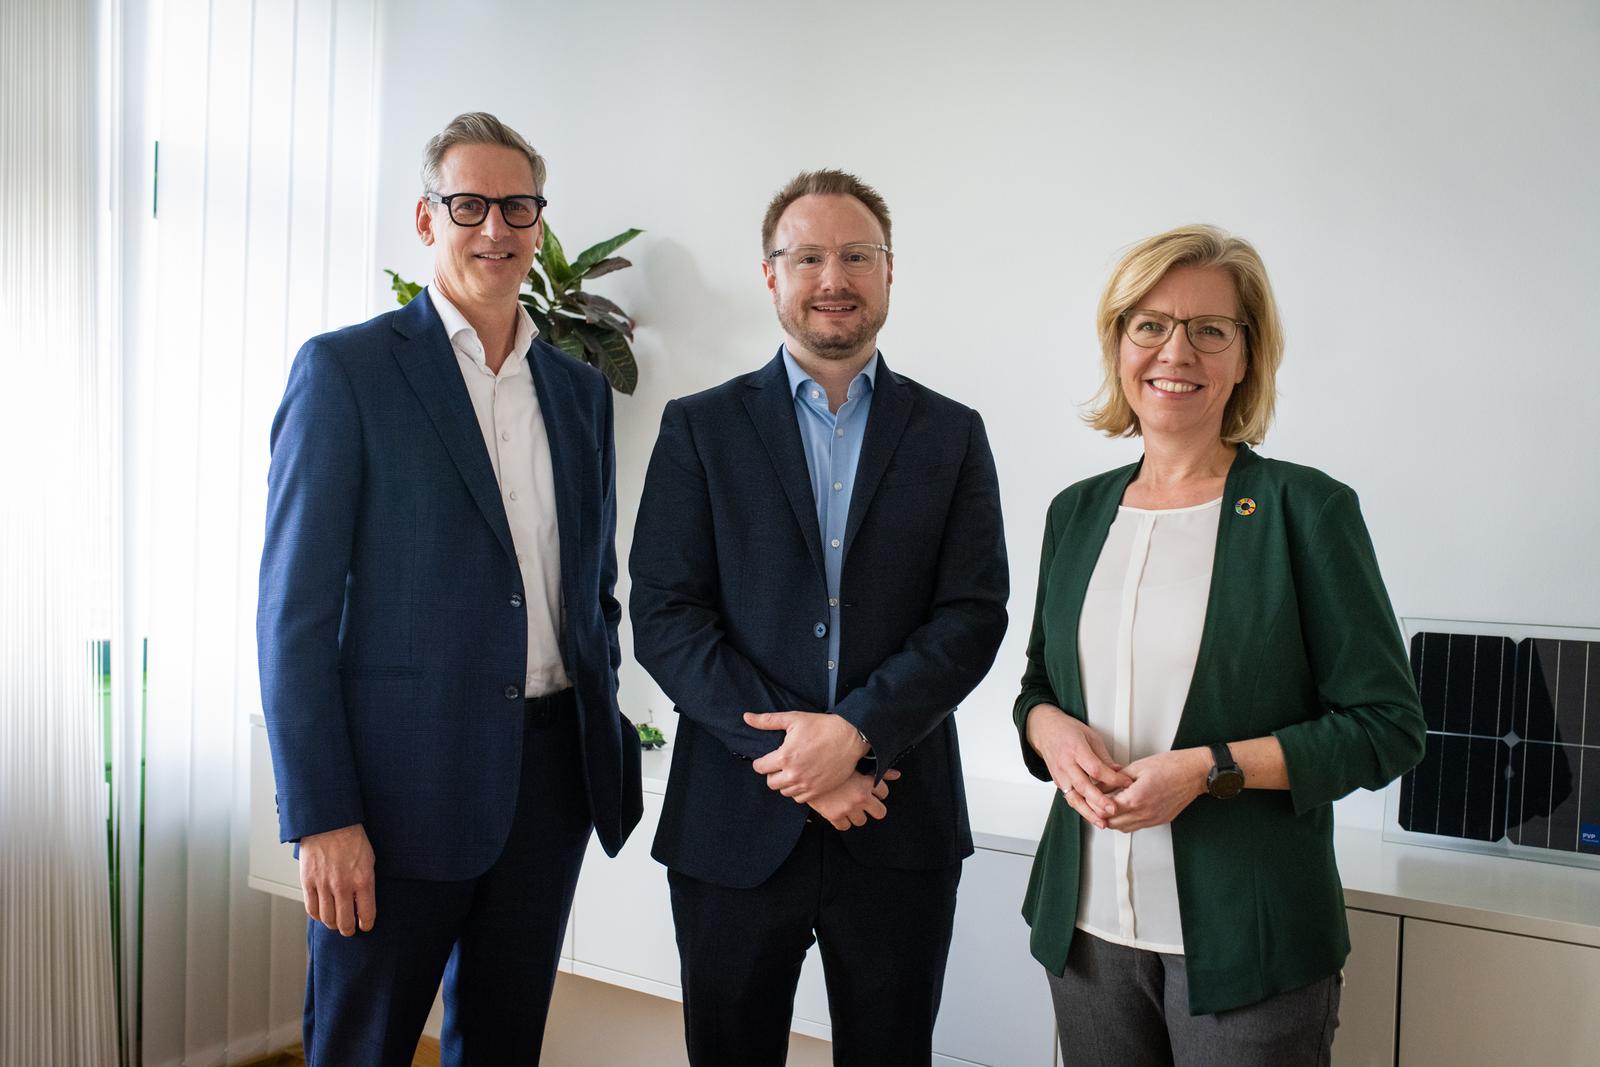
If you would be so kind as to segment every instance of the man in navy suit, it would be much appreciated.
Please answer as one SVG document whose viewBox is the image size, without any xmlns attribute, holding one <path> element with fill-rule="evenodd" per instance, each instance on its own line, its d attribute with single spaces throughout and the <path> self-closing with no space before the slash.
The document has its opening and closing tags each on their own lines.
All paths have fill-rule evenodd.
<svg viewBox="0 0 1600 1067">
<path fill-rule="evenodd" d="M 462 114 L 427 145 L 415 228 L 435 253 L 433 283 L 402 309 L 307 342 L 296 357 L 274 425 L 258 621 L 262 697 L 272 750 L 282 840 L 297 842 L 310 942 L 303 1044 L 312 1067 L 409 1064 L 442 975 L 447 1003 L 442 1043 L 444 1063 L 536 1063 L 575 882 L 592 828 L 613 856 L 641 815 L 637 735 L 619 711 L 612 394 L 601 375 L 538 338 L 517 294 L 542 238 L 544 161 L 522 137 L 489 114 Z"/>
<path fill-rule="evenodd" d="M 695 1065 L 782 1064 L 802 958 L 818 940 L 828 988 L 836 1064 L 927 1064 L 951 935 L 961 860 L 972 852 L 953 711 L 988 671 L 1005 629 L 1008 576 L 994 463 L 978 413 L 888 369 L 876 346 L 893 280 L 889 213 L 880 195 L 849 174 L 821 170 L 800 175 L 772 200 L 763 226 L 764 276 L 785 335 L 784 345 L 765 368 L 668 405 L 645 483 L 630 560 L 631 610 L 637 655 L 681 713 L 654 857 L 667 865 L 681 961 L 688 1051 Z"/>
</svg>

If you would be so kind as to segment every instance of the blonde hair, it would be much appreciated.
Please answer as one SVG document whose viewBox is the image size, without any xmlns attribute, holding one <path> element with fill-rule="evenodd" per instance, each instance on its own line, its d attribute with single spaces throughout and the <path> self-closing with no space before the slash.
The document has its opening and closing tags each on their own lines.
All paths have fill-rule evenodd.
<svg viewBox="0 0 1600 1067">
<path fill-rule="evenodd" d="M 1259 445 L 1273 419 L 1276 395 L 1275 379 L 1284 347 L 1282 328 L 1267 272 L 1257 251 L 1249 242 L 1208 224 L 1183 226 L 1141 241 L 1126 252 L 1114 269 L 1096 311 L 1105 378 L 1096 397 L 1104 400 L 1085 415 L 1086 423 L 1112 437 L 1135 436 L 1141 432 L 1138 418 L 1124 393 L 1119 374 L 1123 314 L 1136 307 L 1173 267 L 1224 268 L 1233 279 L 1246 327 L 1241 331 L 1246 374 L 1231 393 L 1223 415 L 1222 441 Z"/>
<path fill-rule="evenodd" d="M 491 114 L 484 112 L 471 112 L 458 115 L 438 134 L 431 138 L 425 147 L 421 175 L 424 193 L 444 191 L 438 188 L 440 166 L 449 150 L 459 145 L 489 144 L 512 148 L 526 156 L 531 166 L 535 194 L 542 194 L 546 178 L 546 163 L 542 156 L 516 131 Z"/>
</svg>

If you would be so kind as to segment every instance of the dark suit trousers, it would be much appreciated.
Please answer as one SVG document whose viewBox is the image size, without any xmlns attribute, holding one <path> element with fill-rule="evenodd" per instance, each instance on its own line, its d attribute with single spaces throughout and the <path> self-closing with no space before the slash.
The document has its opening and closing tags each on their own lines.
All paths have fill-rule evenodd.
<svg viewBox="0 0 1600 1067">
<path fill-rule="evenodd" d="M 813 941 L 819 942 L 828 994 L 835 1065 L 927 1065 L 952 932 L 960 864 L 926 872 L 862 866 L 844 848 L 840 833 L 814 815 L 792 853 L 768 880 L 755 888 L 726 888 L 668 871 L 681 962 L 687 1050 L 694 1067 L 764 1067 L 785 1062 L 795 994 L 805 954 Z"/>
<path fill-rule="evenodd" d="M 516 814 L 503 853 L 481 877 L 464 881 L 438 882 L 377 876 L 375 928 L 348 938 L 308 919 L 309 961 L 303 1039 L 309 1067 L 409 1067 L 443 975 L 446 1010 L 441 1046 L 446 1067 L 537 1063 L 567 919 L 592 824 L 583 784 L 575 706 L 571 691 L 528 703 Z"/>
</svg>

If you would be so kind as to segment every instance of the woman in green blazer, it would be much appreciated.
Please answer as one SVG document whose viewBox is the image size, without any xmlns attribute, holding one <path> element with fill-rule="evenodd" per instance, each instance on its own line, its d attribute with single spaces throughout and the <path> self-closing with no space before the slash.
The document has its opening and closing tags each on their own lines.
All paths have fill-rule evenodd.
<svg viewBox="0 0 1600 1067">
<path fill-rule="evenodd" d="M 1421 759 L 1425 725 L 1402 643 L 1354 492 L 1317 470 L 1256 455 L 1272 413 L 1283 337 L 1265 268 L 1251 245 L 1211 227 L 1194 225 L 1149 238 L 1129 251 L 1114 272 L 1098 308 L 1106 383 L 1090 424 L 1112 436 L 1142 436 L 1143 459 L 1064 489 L 1049 506 L 1028 662 L 1014 714 L 1028 770 L 1058 786 L 1023 903 L 1034 955 L 1048 970 L 1066 1063 L 1306 1064 L 1327 1062 L 1337 1015 L 1340 971 L 1350 946 L 1333 846 L 1332 802 L 1359 787 L 1379 789 Z"/>
</svg>

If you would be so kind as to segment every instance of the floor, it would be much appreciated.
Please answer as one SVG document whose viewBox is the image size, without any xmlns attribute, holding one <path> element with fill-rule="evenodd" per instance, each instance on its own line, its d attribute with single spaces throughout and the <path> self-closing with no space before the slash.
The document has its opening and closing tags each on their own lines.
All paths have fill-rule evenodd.
<svg viewBox="0 0 1600 1067">
<path fill-rule="evenodd" d="M 684 1045 L 681 1003 L 562 972 L 557 977 L 541 1059 L 543 1067 L 594 1067 L 599 1062 L 611 1067 L 689 1067 Z M 788 1067 L 832 1067 L 830 1043 L 799 1034 L 791 1034 Z M 440 1067 L 438 1041 L 425 1036 L 414 1060 L 414 1067 Z M 304 1067 L 305 1061 L 297 1048 L 281 1055 L 253 1062 L 246 1067 Z"/>
<path fill-rule="evenodd" d="M 288 1050 L 263 1059 L 252 1061 L 244 1067 L 305 1067 L 306 1063 L 301 1047 L 297 1045 Z M 412 1061 L 414 1067 L 440 1067 L 441 1059 L 439 1044 L 436 1039 L 424 1036 Z"/>
</svg>

